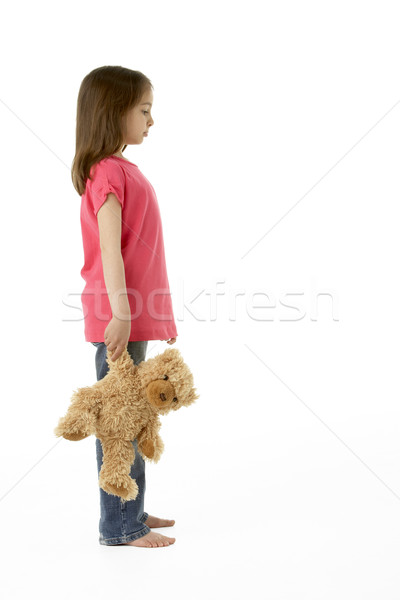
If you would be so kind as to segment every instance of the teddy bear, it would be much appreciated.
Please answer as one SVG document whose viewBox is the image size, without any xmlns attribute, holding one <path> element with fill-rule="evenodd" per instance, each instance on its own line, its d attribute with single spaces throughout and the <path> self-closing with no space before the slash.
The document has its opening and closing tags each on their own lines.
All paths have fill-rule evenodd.
<svg viewBox="0 0 400 600">
<path fill-rule="evenodd" d="M 124 501 L 135 499 L 139 491 L 136 481 L 130 477 L 130 471 L 135 459 L 135 452 L 132 441 L 136 439 L 138 451 L 144 459 L 158 462 L 164 449 L 164 444 L 158 433 L 161 425 L 159 416 L 191 404 L 199 397 L 193 385 L 193 376 L 189 368 L 185 363 L 178 349 L 171 348 L 156 356 L 135 365 L 126 348 L 114 362 L 108 352 L 106 358 L 109 368 L 107 375 L 92 386 L 79 388 L 73 393 L 67 413 L 60 420 L 54 431 L 55 435 L 73 441 L 81 440 L 93 434 L 101 441 L 103 452 L 103 462 L 99 475 L 99 486 L 107 493 L 118 496 Z"/>
</svg>

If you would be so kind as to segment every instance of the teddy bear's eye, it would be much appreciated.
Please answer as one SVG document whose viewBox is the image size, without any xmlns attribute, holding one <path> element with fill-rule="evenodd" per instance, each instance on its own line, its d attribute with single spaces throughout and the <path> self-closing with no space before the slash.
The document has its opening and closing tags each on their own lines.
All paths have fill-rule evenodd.
<svg viewBox="0 0 400 600">
<path fill-rule="evenodd" d="M 175 397 L 174 399 L 173 397 L 173 401 L 176 402 L 179 400 Z"/>
<path fill-rule="evenodd" d="M 166 375 L 164 375 L 163 379 L 166 380 L 168 380 L 168 376 Z"/>
</svg>

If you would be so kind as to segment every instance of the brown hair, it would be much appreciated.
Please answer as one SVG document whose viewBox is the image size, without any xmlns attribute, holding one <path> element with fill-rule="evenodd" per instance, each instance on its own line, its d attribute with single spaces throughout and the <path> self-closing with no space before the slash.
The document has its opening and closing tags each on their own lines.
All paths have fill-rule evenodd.
<svg viewBox="0 0 400 600">
<path fill-rule="evenodd" d="M 151 82 L 143 73 L 119 66 L 104 66 L 95 69 L 85 76 L 80 86 L 77 102 L 76 131 L 76 147 L 71 169 L 72 183 L 80 196 L 84 193 L 87 179 L 90 175 L 92 165 L 117 152 L 123 142 L 122 119 L 126 112 L 138 104 L 144 93 L 153 87 Z M 124 144 L 122 151 L 126 148 Z"/>
</svg>

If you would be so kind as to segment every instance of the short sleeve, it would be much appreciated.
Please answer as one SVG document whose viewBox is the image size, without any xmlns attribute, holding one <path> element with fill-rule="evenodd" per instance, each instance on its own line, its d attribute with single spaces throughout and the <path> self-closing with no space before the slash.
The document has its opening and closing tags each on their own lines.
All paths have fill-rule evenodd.
<svg viewBox="0 0 400 600">
<path fill-rule="evenodd" d="M 87 183 L 89 187 L 88 191 L 95 216 L 105 201 L 109 193 L 114 193 L 119 201 L 122 208 L 124 207 L 125 187 L 125 175 L 120 165 L 113 161 L 104 159 L 95 164 L 91 173 L 92 180 L 88 179 Z"/>
</svg>

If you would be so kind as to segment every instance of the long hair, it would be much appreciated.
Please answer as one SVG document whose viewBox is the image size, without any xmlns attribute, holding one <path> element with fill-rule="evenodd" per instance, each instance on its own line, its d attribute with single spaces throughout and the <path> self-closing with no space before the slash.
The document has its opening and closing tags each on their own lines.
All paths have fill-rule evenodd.
<svg viewBox="0 0 400 600">
<path fill-rule="evenodd" d="M 90 175 L 91 168 L 94 164 L 118 151 L 122 144 L 124 136 L 122 118 L 126 112 L 138 104 L 144 93 L 153 87 L 151 82 L 143 73 L 119 66 L 104 66 L 95 69 L 85 76 L 80 86 L 77 102 L 76 131 L 76 147 L 71 169 L 72 183 L 80 196 L 84 193 L 87 179 Z M 122 151 L 126 148 L 124 144 Z"/>
</svg>

